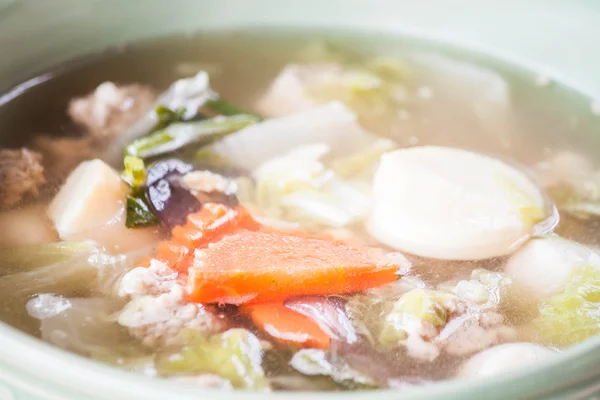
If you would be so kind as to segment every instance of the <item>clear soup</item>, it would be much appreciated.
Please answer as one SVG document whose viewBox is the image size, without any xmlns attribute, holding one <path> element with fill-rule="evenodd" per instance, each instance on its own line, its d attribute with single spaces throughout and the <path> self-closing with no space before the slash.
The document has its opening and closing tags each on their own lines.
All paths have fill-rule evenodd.
<svg viewBox="0 0 600 400">
<path fill-rule="evenodd" d="M 3 147 L 0 151 L 0 319 L 54 345 L 126 370 L 202 387 L 261 390 L 326 390 L 407 389 L 446 379 L 471 379 L 499 374 L 546 358 L 600 332 L 600 170 L 598 164 L 598 116 L 587 99 L 544 76 L 455 49 L 411 39 L 341 33 L 256 30 L 165 38 L 121 47 L 73 61 L 41 74 L 30 88 L 0 105 Z"/>
</svg>

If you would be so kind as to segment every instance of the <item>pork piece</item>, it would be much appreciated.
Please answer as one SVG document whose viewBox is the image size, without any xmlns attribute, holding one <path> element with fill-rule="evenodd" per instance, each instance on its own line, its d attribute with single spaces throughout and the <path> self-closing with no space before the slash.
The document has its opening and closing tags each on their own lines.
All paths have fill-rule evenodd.
<svg viewBox="0 0 600 400">
<path fill-rule="evenodd" d="M 118 86 L 111 82 L 105 82 L 97 87 L 95 91 L 84 97 L 73 99 L 69 105 L 68 112 L 71 118 L 86 129 L 86 135 L 77 137 L 69 137 L 37 136 L 32 140 L 31 147 L 44 155 L 44 165 L 47 179 L 60 182 L 82 161 L 99 157 L 105 149 L 110 140 L 122 132 L 132 124 L 153 105 L 157 96 L 151 88 L 137 84 Z"/>
<path fill-rule="evenodd" d="M 40 187 L 46 183 L 44 176 L 44 168 L 42 165 L 42 155 L 26 148 L 18 149 L 0 149 L 0 209 L 8 209 L 18 205 L 24 198 L 36 198 L 40 192 Z"/>
<path fill-rule="evenodd" d="M 84 97 L 73 99 L 69 105 L 68 112 L 72 119 L 86 128 L 90 135 L 99 139 L 110 139 L 125 130 L 153 105 L 157 97 L 156 93 L 149 87 L 137 84 L 118 86 L 111 82 L 104 82 L 96 88 L 94 92 Z"/>
<path fill-rule="evenodd" d="M 209 335 L 223 331 L 226 326 L 225 321 L 221 319 L 209 308 L 197 303 L 189 303 L 186 299 L 185 290 L 178 280 L 178 274 L 166 265 L 153 259 L 148 268 L 138 267 L 127 273 L 122 279 L 119 292 L 123 297 L 129 297 L 130 301 L 121 312 L 118 318 L 119 324 L 128 328 L 131 334 L 141 340 L 143 344 L 149 347 L 160 347 L 181 344 L 180 332 L 185 329 L 190 329 Z"/>
<path fill-rule="evenodd" d="M 409 357 L 425 361 L 433 361 L 443 352 L 453 356 L 467 356 L 501 343 L 513 342 L 519 339 L 515 329 L 504 324 L 504 317 L 490 309 L 484 310 L 469 302 L 457 297 L 452 297 L 441 303 L 449 318 L 443 328 L 439 330 L 428 321 L 421 321 L 421 325 L 417 335 L 410 335 L 406 341 L 406 346 Z"/>
<path fill-rule="evenodd" d="M 472 354 L 488 348 L 498 344 L 517 341 L 518 337 L 516 330 L 504 324 L 504 317 L 500 314 L 491 311 L 479 314 L 460 322 L 458 326 L 443 342 L 443 348 L 449 354 L 457 356 L 464 356 Z M 452 320 L 445 328 L 447 329 L 451 328 Z"/>
</svg>

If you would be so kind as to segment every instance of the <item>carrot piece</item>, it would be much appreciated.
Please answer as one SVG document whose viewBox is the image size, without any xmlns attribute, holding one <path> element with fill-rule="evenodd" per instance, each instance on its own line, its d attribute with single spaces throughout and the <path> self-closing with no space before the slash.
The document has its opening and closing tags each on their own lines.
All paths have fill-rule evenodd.
<svg viewBox="0 0 600 400">
<path fill-rule="evenodd" d="M 217 241 L 224 236 L 234 233 L 240 229 L 259 230 L 260 226 L 244 208 L 231 209 L 220 204 L 206 203 L 199 212 L 188 215 L 185 225 L 173 227 L 171 241 L 162 242 L 158 246 L 155 258 L 165 263 L 174 269 L 184 271 L 193 263 L 194 249 L 206 247 L 210 243 Z M 149 262 L 144 265 L 149 266 Z"/>
<path fill-rule="evenodd" d="M 295 311 L 289 309 L 280 303 L 262 303 L 264 304 L 247 305 L 240 307 L 241 313 L 251 318 L 254 324 L 260 329 L 280 343 L 297 345 L 302 347 L 323 348 L 328 348 L 330 343 L 330 337 L 311 319 Z"/>
<path fill-rule="evenodd" d="M 188 269 L 188 291 L 190 300 L 201 303 L 213 303 L 236 304 L 270 302 L 278 302 L 294 296 L 311 295 L 342 294 L 356 292 L 395 281 L 397 277 L 398 265 L 387 259 L 381 250 L 349 245 L 345 243 L 304 236 L 299 236 L 275 232 L 257 232 L 242 230 L 235 234 L 224 237 L 218 242 L 212 243 L 210 247 L 196 251 L 193 266 Z"/>
</svg>

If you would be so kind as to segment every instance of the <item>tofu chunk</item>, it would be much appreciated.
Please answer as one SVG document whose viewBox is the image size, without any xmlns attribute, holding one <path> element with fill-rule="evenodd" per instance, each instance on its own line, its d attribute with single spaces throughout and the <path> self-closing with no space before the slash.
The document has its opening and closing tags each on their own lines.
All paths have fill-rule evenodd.
<svg viewBox="0 0 600 400">
<path fill-rule="evenodd" d="M 571 273 L 574 268 L 588 265 L 600 267 L 600 254 L 586 246 L 557 236 L 552 236 L 532 239 L 509 259 L 504 268 L 505 272 L 512 280 L 514 285 L 527 294 L 535 302 L 558 293 L 565 285 Z"/>
<path fill-rule="evenodd" d="M 157 228 L 134 229 L 130 229 L 125 226 L 126 210 L 126 199 L 129 189 L 121 179 L 119 174 L 101 160 L 96 159 L 81 163 L 70 175 L 65 183 L 51 203 L 48 212 L 49 217 L 53 221 L 61 239 L 66 240 L 79 240 L 88 239 L 96 241 L 111 251 L 124 252 L 156 243 L 159 239 Z"/>
<path fill-rule="evenodd" d="M 459 371 L 458 376 L 462 378 L 478 378 L 489 377 L 512 371 L 521 367 L 538 362 L 552 355 L 553 351 L 539 345 L 531 343 L 520 342 L 500 345 L 490 348 L 475 355 L 463 364 Z"/>
</svg>

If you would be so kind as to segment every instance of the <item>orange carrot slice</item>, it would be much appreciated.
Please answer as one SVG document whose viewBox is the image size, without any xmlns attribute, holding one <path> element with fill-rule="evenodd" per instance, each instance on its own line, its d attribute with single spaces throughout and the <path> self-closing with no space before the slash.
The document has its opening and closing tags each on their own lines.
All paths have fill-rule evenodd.
<svg viewBox="0 0 600 400">
<path fill-rule="evenodd" d="M 205 247 L 210 243 L 217 241 L 222 237 L 234 233 L 240 229 L 257 230 L 261 227 L 243 208 L 234 209 L 218 204 L 206 203 L 199 212 L 188 215 L 185 225 L 173 227 L 171 240 L 159 244 L 155 258 L 165 263 L 174 269 L 185 271 L 192 263 L 195 249 Z"/>
<path fill-rule="evenodd" d="M 283 304 L 277 303 L 262 303 L 264 304 L 246 305 L 240 308 L 241 312 L 250 317 L 255 325 L 264 332 L 280 343 L 297 345 L 302 347 L 323 348 L 328 348 L 330 343 L 330 338 L 313 320 L 301 314 L 287 308 Z"/>
<path fill-rule="evenodd" d="M 275 232 L 259 232 L 242 230 L 235 234 L 223 237 L 221 240 L 201 250 L 196 250 L 193 266 L 189 268 L 188 286 L 189 298 L 193 301 L 201 303 L 213 303 L 236 304 L 270 302 L 278 302 L 294 296 L 337 294 L 357 292 L 397 280 L 398 265 L 386 258 L 383 252 L 377 249 L 349 245 L 345 243 L 311 237 L 307 235 L 301 236 Z"/>
</svg>

